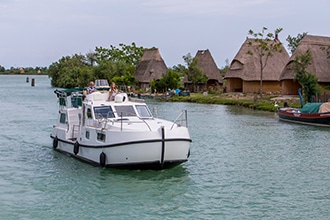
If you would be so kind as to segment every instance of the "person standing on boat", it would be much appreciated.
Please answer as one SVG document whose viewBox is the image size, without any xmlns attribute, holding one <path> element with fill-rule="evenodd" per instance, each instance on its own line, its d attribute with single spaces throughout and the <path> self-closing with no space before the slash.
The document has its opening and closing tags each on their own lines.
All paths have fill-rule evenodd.
<svg viewBox="0 0 330 220">
<path fill-rule="evenodd" d="M 89 85 L 89 87 L 87 87 L 87 94 L 90 94 L 94 92 L 95 90 L 96 92 L 96 89 L 94 85 L 94 83 L 92 80 Z"/>
<path fill-rule="evenodd" d="M 109 101 L 113 101 L 115 96 L 119 93 L 118 89 L 116 88 L 116 84 L 113 82 L 112 81 L 109 91 L 109 96 L 107 100 Z"/>
</svg>

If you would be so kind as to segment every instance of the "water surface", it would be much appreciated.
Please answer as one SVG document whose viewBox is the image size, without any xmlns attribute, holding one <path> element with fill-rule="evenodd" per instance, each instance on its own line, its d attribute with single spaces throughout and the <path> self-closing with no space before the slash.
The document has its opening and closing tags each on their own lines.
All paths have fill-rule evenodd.
<svg viewBox="0 0 330 220">
<path fill-rule="evenodd" d="M 189 161 L 173 169 L 161 171 L 134 171 L 107 169 L 93 166 L 52 150 L 52 141 L 49 136 L 57 117 L 57 100 L 47 76 L 28 76 L 35 79 L 36 83 L 34 87 L 25 82 L 26 76 L 0 76 L 0 105 L 1 109 L 0 124 L 0 219 L 7 219 L 330 219 L 330 160 L 329 129 L 278 122 L 276 114 L 251 110 L 232 106 L 195 104 L 191 103 L 171 103 L 148 101 L 150 108 L 155 107 L 159 116 L 173 121 L 182 109 L 187 109 L 192 143 Z"/>
</svg>

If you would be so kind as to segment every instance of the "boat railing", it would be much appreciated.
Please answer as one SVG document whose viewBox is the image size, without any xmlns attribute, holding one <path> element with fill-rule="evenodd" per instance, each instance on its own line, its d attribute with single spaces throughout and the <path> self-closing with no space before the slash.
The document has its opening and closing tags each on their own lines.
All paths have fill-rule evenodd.
<svg viewBox="0 0 330 220">
<path fill-rule="evenodd" d="M 145 119 L 140 117 L 141 116 L 135 116 L 141 121 L 131 121 L 130 119 L 123 117 L 123 115 L 121 112 L 120 117 L 121 118 L 114 119 L 112 118 L 110 119 L 108 114 L 107 117 L 104 117 L 100 114 L 97 115 L 97 120 L 100 128 L 105 129 L 107 128 L 107 125 L 110 121 L 114 126 L 114 123 L 120 123 L 120 130 L 123 131 L 123 127 L 124 123 L 131 123 L 129 124 L 138 123 L 144 123 L 150 131 L 152 131 L 151 127 Z M 149 117 L 148 119 L 150 119 Z"/>
<path fill-rule="evenodd" d="M 149 125 L 145 119 L 138 116 L 138 117 L 142 122 L 146 124 L 150 131 L 152 131 L 151 127 Z"/>
<path fill-rule="evenodd" d="M 179 126 L 179 127 L 181 126 L 188 127 L 187 112 L 187 110 L 183 110 L 177 117 L 174 121 L 170 129 L 171 131 L 175 125 Z"/>
<path fill-rule="evenodd" d="M 119 118 L 121 125 L 121 132 L 123 129 L 123 122 L 128 119 L 124 118 L 123 119 L 123 114 L 121 111 L 120 116 L 120 120 Z M 145 120 L 146 119 L 140 118 L 142 117 L 137 116 L 148 128 L 151 132 L 152 131 L 151 127 L 149 125 Z M 132 123 L 132 121 L 129 121 L 129 123 Z M 138 122 L 133 122 L 136 123 Z"/>
</svg>

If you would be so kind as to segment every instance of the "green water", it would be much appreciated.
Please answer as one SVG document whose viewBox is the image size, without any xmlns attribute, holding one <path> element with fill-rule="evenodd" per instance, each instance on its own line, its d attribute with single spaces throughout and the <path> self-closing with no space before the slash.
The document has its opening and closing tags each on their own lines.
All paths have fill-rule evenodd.
<svg viewBox="0 0 330 220">
<path fill-rule="evenodd" d="M 60 153 L 53 151 L 49 135 L 57 117 L 57 100 L 47 76 L 28 76 L 35 79 L 35 86 L 25 82 L 26 76 L 0 76 L 0 208 L 0 219 L 330 219 L 330 158 L 329 129 L 278 122 L 275 113 L 253 111 L 232 106 L 152 102 L 148 103 L 151 109 L 155 107 L 160 117 L 173 121 L 182 109 L 187 109 L 192 143 L 189 161 L 173 169 L 161 171 L 133 171 L 106 169 L 90 165 Z"/>
</svg>

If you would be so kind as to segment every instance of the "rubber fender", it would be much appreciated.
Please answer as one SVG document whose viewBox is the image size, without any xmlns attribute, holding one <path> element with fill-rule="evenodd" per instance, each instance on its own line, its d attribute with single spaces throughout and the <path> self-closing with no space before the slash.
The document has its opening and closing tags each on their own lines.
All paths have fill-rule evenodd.
<svg viewBox="0 0 330 220">
<path fill-rule="evenodd" d="M 105 167 L 106 163 L 106 155 L 103 151 L 100 155 L 100 165 L 103 167 Z"/>
<path fill-rule="evenodd" d="M 73 151 L 76 156 L 79 152 L 79 143 L 77 142 L 74 143 L 74 147 Z"/>
<path fill-rule="evenodd" d="M 58 145 L 58 139 L 56 136 L 53 140 L 53 149 L 56 149 Z"/>
</svg>

